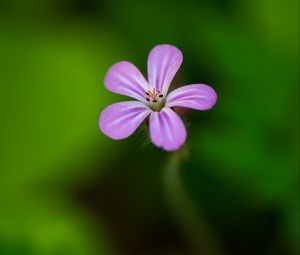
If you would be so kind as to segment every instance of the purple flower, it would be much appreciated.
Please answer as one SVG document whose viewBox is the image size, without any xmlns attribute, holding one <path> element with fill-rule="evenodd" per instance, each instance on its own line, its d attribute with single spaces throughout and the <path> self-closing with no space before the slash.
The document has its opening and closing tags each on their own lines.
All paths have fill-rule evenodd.
<svg viewBox="0 0 300 255">
<path fill-rule="evenodd" d="M 115 64 L 109 69 L 104 82 L 107 89 L 113 92 L 131 97 L 139 101 L 128 101 L 116 103 L 107 107 L 102 111 L 99 122 L 99 126 L 103 133 L 109 137 L 116 140 L 127 138 L 132 134 L 149 115 L 149 127 L 151 140 L 157 147 L 161 147 L 168 151 L 172 151 L 176 150 L 183 145 L 186 139 L 186 130 L 184 125 L 178 114 L 174 111 L 174 107 L 182 107 L 200 110 L 207 110 L 214 106 L 217 99 L 216 93 L 210 86 L 202 84 L 197 84 L 187 85 L 174 90 L 168 94 L 168 90 L 173 78 L 178 70 L 183 60 L 182 52 L 175 47 L 170 45 L 158 45 L 151 50 L 148 59 L 148 82 L 138 69 L 131 62 L 122 61 Z"/>
</svg>

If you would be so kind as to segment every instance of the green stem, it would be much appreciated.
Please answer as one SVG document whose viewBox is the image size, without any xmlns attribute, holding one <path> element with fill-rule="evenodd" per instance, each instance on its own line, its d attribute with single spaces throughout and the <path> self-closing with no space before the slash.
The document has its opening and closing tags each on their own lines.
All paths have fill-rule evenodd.
<svg viewBox="0 0 300 255">
<path fill-rule="evenodd" d="M 179 152 L 172 154 L 168 160 L 163 177 L 163 183 L 168 203 L 180 228 L 185 236 L 193 254 L 197 255 L 201 254 L 206 255 L 224 255 L 224 253 L 220 247 L 219 241 L 217 239 L 205 217 L 202 213 L 198 205 L 196 207 L 192 199 L 184 188 L 180 174 L 181 164 L 188 156 L 186 151 L 179 151 Z"/>
</svg>

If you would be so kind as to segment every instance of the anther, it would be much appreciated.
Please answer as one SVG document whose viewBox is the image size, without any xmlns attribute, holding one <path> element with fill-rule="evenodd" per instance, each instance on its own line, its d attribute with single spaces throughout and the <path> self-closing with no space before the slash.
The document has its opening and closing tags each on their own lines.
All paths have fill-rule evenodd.
<svg viewBox="0 0 300 255">
<path fill-rule="evenodd" d="M 158 100 L 153 100 L 153 103 L 156 103 L 157 101 Z"/>
<path fill-rule="evenodd" d="M 149 96 L 151 94 L 149 92 L 145 92 L 147 93 L 145 94 Z"/>
<path fill-rule="evenodd" d="M 160 94 L 159 97 L 162 98 L 163 96 L 163 94 Z"/>
<path fill-rule="evenodd" d="M 150 99 L 148 98 L 145 99 L 149 102 L 150 102 Z"/>
</svg>

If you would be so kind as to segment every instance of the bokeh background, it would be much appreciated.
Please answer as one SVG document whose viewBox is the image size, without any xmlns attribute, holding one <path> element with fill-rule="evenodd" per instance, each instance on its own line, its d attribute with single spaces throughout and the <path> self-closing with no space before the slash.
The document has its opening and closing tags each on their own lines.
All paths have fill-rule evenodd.
<svg viewBox="0 0 300 255">
<path fill-rule="evenodd" d="M 153 0 L 149 1 L 127 0 L 7 0 L 0 2 L 0 111 L 1 115 L 0 140 L 0 255 L 7 255 L 249 255 L 298 255 L 299 235 L 299 43 L 299 2 L 291 0 L 206 0 Z M 182 84 L 203 83 L 213 85 L 220 98 L 212 110 L 204 112 L 188 111 L 183 114 L 188 130 L 187 144 L 180 152 L 171 154 L 155 148 L 148 140 L 146 127 L 142 126 L 136 134 L 124 141 L 112 141 L 98 130 L 98 120 L 101 110 L 111 103 L 126 99 L 108 92 L 103 85 L 104 74 L 112 64 L 121 60 L 133 61 L 145 74 L 147 54 L 152 47 L 163 42 L 175 45 L 184 53 L 184 62 L 174 82 L 174 87 Z"/>
</svg>

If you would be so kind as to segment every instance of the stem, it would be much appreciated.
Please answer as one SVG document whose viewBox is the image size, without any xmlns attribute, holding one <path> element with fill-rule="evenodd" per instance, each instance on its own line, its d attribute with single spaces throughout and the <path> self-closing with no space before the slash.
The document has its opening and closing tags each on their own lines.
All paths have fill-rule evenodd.
<svg viewBox="0 0 300 255">
<path fill-rule="evenodd" d="M 166 197 L 173 214 L 188 243 L 191 248 L 192 254 L 215 255 L 224 255 L 224 252 L 220 249 L 220 245 L 206 219 L 199 209 L 199 205 L 195 206 L 193 201 L 185 189 L 180 176 L 181 163 L 186 159 L 188 155 L 187 151 L 179 151 L 179 152 L 172 154 L 168 160 L 163 177 L 163 185 L 165 189 Z"/>
</svg>

